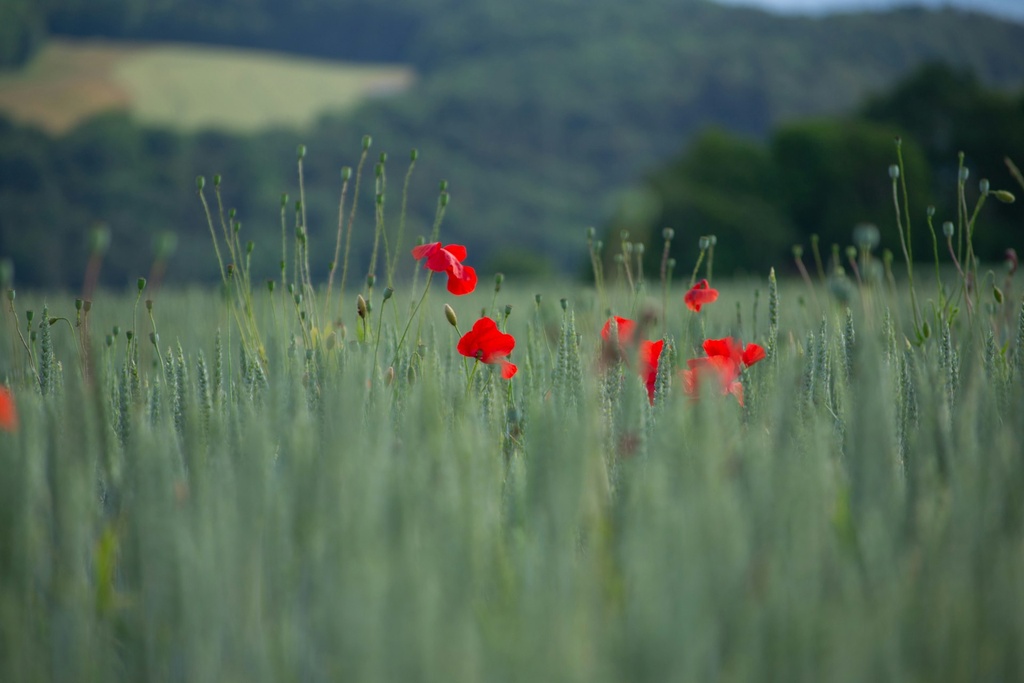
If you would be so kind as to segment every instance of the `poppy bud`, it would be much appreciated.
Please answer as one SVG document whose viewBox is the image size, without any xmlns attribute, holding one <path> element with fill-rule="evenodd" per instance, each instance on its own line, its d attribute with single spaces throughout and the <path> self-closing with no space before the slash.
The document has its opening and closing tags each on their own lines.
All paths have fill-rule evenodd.
<svg viewBox="0 0 1024 683">
<path fill-rule="evenodd" d="M 269 279 L 266 281 L 266 285 L 269 293 L 273 293 L 275 289 L 275 282 L 273 279 Z"/>
<path fill-rule="evenodd" d="M 347 182 L 350 180 L 352 173 L 351 167 L 345 166 L 347 167 L 342 167 L 341 172 L 341 178 L 343 182 Z"/>
<path fill-rule="evenodd" d="M 372 274 L 367 276 L 366 282 L 367 286 L 368 289 L 372 289 L 374 287 L 376 278 L 375 279 L 375 275 L 372 275 Z"/>
<path fill-rule="evenodd" d="M 563 311 L 567 311 L 568 306 L 568 302 L 567 298 L 561 298 L 560 300 L 560 304 Z"/>
<path fill-rule="evenodd" d="M 369 135 L 364 135 L 362 139 L 362 147 L 364 151 L 368 150 L 372 144 L 372 137 Z"/>
<path fill-rule="evenodd" d="M 710 238 L 707 236 L 701 236 L 699 239 L 699 247 L 701 251 L 706 251 L 711 245 Z"/>
<path fill-rule="evenodd" d="M 251 254 L 253 252 L 254 248 L 254 241 L 251 240 L 247 242 L 246 249 L 247 254 Z"/>
<path fill-rule="evenodd" d="M 634 246 L 634 250 L 637 255 L 642 256 L 645 250 L 645 247 L 643 243 L 636 243 Z"/>
<path fill-rule="evenodd" d="M 959 169 L 958 176 L 960 181 L 965 182 L 969 177 L 969 169 L 966 167 L 962 167 Z"/>
<path fill-rule="evenodd" d="M 145 289 L 146 285 L 146 279 L 142 277 L 140 277 L 137 281 L 137 287 L 139 292 L 143 291 Z"/>
<path fill-rule="evenodd" d="M 596 235 L 596 231 L 594 227 L 588 227 L 586 232 L 588 240 L 592 240 L 594 239 Z"/>
<path fill-rule="evenodd" d="M 112 334 L 115 338 L 116 337 L 120 334 L 120 330 L 119 326 L 115 325 L 112 329 Z"/>
<path fill-rule="evenodd" d="M 535 302 L 538 307 L 541 305 L 542 299 L 542 294 L 538 293 L 536 294 L 535 295 Z"/>
<path fill-rule="evenodd" d="M 382 151 L 379 155 L 379 162 L 382 164 L 386 163 L 387 159 L 387 153 Z"/>
<path fill-rule="evenodd" d="M 145 302 L 145 306 L 148 312 L 152 312 L 153 304 L 153 300 L 148 298 Z"/>
<path fill-rule="evenodd" d="M 1009 191 L 1003 190 L 996 190 L 991 193 L 1001 202 L 1007 204 L 1011 204 L 1015 202 L 1015 195 Z"/>
<path fill-rule="evenodd" d="M 393 296 L 394 290 L 390 287 L 386 287 L 383 293 L 383 301 L 387 301 Z"/>
<path fill-rule="evenodd" d="M 447 320 L 451 325 L 457 329 L 458 325 L 457 318 L 456 314 L 454 310 L 449 304 L 444 304 L 444 313 Z"/>
<path fill-rule="evenodd" d="M 439 192 L 443 194 L 447 192 L 449 185 L 449 184 L 447 180 L 442 180 L 439 184 Z"/>
<path fill-rule="evenodd" d="M 357 297 L 357 312 L 360 318 L 366 319 L 367 311 L 367 305 L 366 301 L 360 293 Z"/>
<path fill-rule="evenodd" d="M 981 179 L 979 182 L 979 192 L 983 195 L 988 195 L 990 188 L 990 183 L 988 179 Z"/>
<path fill-rule="evenodd" d="M 289 201 L 289 197 L 287 193 L 282 193 L 281 198 L 281 206 L 282 210 L 287 207 Z"/>
<path fill-rule="evenodd" d="M 196 183 L 197 191 L 202 192 L 205 186 L 205 177 L 201 175 L 196 177 Z"/>
<path fill-rule="evenodd" d="M 305 157 L 306 153 L 306 146 L 302 144 L 297 146 L 296 152 L 297 158 L 300 162 Z"/>
<path fill-rule="evenodd" d="M 676 259 L 672 258 L 669 258 L 667 262 L 667 267 L 669 271 L 672 271 L 676 265 Z"/>
<path fill-rule="evenodd" d="M 929 205 L 926 210 L 927 215 L 928 217 L 932 217 L 935 215 L 936 209 L 934 205 Z"/>
<path fill-rule="evenodd" d="M 950 221 L 945 221 L 942 226 L 943 233 L 945 237 L 950 238 L 954 235 L 955 231 L 955 225 Z"/>
<path fill-rule="evenodd" d="M 412 148 L 410 152 L 410 161 L 415 163 L 418 159 L 418 151 L 416 148 Z"/>
<path fill-rule="evenodd" d="M 502 283 L 504 278 L 504 274 L 499 272 L 495 276 L 495 293 L 500 292 Z"/>
<path fill-rule="evenodd" d="M 507 303 L 504 310 L 504 314 L 506 321 L 509 316 L 510 316 L 512 309 L 512 305 Z"/>
<path fill-rule="evenodd" d="M 32 322 L 34 315 L 34 311 L 30 309 L 26 310 L 26 314 L 27 322 L 30 323 Z"/>
<path fill-rule="evenodd" d="M 931 332 L 930 326 L 928 322 L 924 321 L 922 325 L 922 334 L 925 339 L 930 338 Z"/>
<path fill-rule="evenodd" d="M 114 339 L 113 335 L 109 334 L 107 334 L 105 338 L 106 345 L 108 348 L 113 346 Z"/>
<path fill-rule="evenodd" d="M 900 172 L 899 165 L 893 164 L 888 167 L 888 172 L 891 179 L 895 180 L 899 178 Z"/>
<path fill-rule="evenodd" d="M 855 227 L 853 235 L 855 244 L 862 249 L 872 250 L 878 245 L 880 238 L 879 230 L 874 224 L 868 223 L 861 223 Z"/>
<path fill-rule="evenodd" d="M 83 309 L 87 315 L 91 310 L 92 304 L 91 300 L 85 300 L 83 305 Z"/>
<path fill-rule="evenodd" d="M 993 285 L 993 296 L 997 304 L 1002 304 L 1004 300 L 1004 296 L 1002 290 L 997 286 Z"/>
<path fill-rule="evenodd" d="M 666 241 L 671 241 L 674 237 L 674 230 L 670 227 L 665 227 L 662 232 L 663 239 Z"/>
<path fill-rule="evenodd" d="M 213 181 L 215 189 L 219 189 L 220 185 L 221 185 L 222 177 L 220 174 L 215 174 L 213 177 Z"/>
<path fill-rule="evenodd" d="M 149 338 L 151 342 L 154 346 L 158 346 L 159 342 L 159 336 L 154 332 L 149 333 Z"/>
<path fill-rule="evenodd" d="M 234 270 L 234 265 L 233 263 L 229 263 L 226 267 L 227 275 L 230 276 L 228 277 L 233 276 Z M 141 288 L 140 286 L 140 290 L 141 292 Z"/>
<path fill-rule="evenodd" d="M 792 247 L 792 251 L 794 258 L 798 259 L 802 258 L 803 253 L 803 249 L 802 245 L 795 245 Z"/>
<path fill-rule="evenodd" d="M 83 306 L 83 300 L 80 298 L 76 298 L 75 301 L 75 305 L 76 311 L 81 311 Z"/>
<path fill-rule="evenodd" d="M 709 234 L 710 246 L 712 247 L 716 246 L 717 242 L 717 237 L 715 234 L 711 234 L 710 236 Z"/>
</svg>

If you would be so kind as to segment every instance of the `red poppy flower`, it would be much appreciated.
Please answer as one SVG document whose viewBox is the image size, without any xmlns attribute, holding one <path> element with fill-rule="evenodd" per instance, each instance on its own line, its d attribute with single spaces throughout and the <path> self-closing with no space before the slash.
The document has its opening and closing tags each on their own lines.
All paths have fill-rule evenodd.
<svg viewBox="0 0 1024 683">
<path fill-rule="evenodd" d="M 501 374 L 504 379 L 510 379 L 517 373 L 517 366 L 506 360 L 516 344 L 513 335 L 503 333 L 498 329 L 495 321 L 488 317 L 483 317 L 474 324 L 471 330 L 462 336 L 457 345 L 458 352 L 463 355 L 488 364 L 501 363 Z"/>
<path fill-rule="evenodd" d="M 688 308 L 696 312 L 700 311 L 703 305 L 716 301 L 718 297 L 718 291 L 710 287 L 706 279 L 702 279 L 687 292 L 684 297 L 684 301 Z"/>
<path fill-rule="evenodd" d="M 660 357 L 664 346 L 664 339 L 654 342 L 645 340 L 640 343 L 640 372 L 641 376 L 644 380 L 650 402 L 653 406 L 656 381 Z"/>
<path fill-rule="evenodd" d="M 6 387 L 0 385 L 0 430 L 12 432 L 16 431 L 18 427 L 18 417 L 13 395 Z"/>
<path fill-rule="evenodd" d="M 607 321 L 601 331 L 601 338 L 607 342 L 611 342 L 611 327 L 613 318 L 617 326 L 617 333 L 618 341 L 620 346 L 627 345 L 632 341 L 632 337 L 636 327 L 636 323 L 629 319 L 615 316 Z"/>
<path fill-rule="evenodd" d="M 766 354 L 764 348 L 754 342 L 745 346 L 730 337 L 715 340 L 709 339 L 704 341 L 703 348 L 708 357 L 718 356 L 728 358 L 737 364 L 741 363 L 748 367 L 765 358 Z"/>
<path fill-rule="evenodd" d="M 742 366 L 748 367 L 765 358 L 765 350 L 759 345 L 752 343 L 745 346 L 730 337 L 719 339 L 709 339 L 702 344 L 707 357 L 687 360 L 688 369 L 683 371 L 684 390 L 692 396 L 698 396 L 700 383 L 709 377 L 718 382 L 722 393 L 735 395 L 742 406 L 743 402 L 743 388 L 739 378 Z"/>
<path fill-rule="evenodd" d="M 427 258 L 424 267 L 436 272 L 445 272 L 448 276 L 448 291 L 456 295 L 468 294 L 475 289 L 477 282 L 477 275 L 475 269 L 462 263 L 467 254 L 465 246 L 453 244 L 444 246 L 439 242 L 435 242 L 418 246 L 412 249 L 412 255 L 416 260 Z"/>
<path fill-rule="evenodd" d="M 699 394 L 701 384 L 707 381 L 713 381 L 717 382 L 722 394 L 734 394 L 739 402 L 743 406 L 743 387 L 739 380 L 739 365 L 733 360 L 725 356 L 709 356 L 701 358 L 689 359 L 687 362 L 688 368 L 682 372 L 685 393 L 696 398 Z"/>
</svg>

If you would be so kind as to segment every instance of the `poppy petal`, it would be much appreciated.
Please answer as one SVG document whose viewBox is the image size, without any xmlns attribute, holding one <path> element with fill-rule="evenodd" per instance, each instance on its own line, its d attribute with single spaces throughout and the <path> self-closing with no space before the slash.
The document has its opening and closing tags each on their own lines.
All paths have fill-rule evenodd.
<svg viewBox="0 0 1024 683">
<path fill-rule="evenodd" d="M 759 345 L 754 343 L 750 343 L 745 348 L 742 353 L 741 359 L 743 364 L 748 367 L 759 361 L 764 359 L 766 355 L 765 349 Z"/>
<path fill-rule="evenodd" d="M 508 380 L 512 378 L 517 372 L 517 366 L 510 362 L 506 361 L 502 361 L 501 366 L 501 374 L 502 378 Z"/>
<path fill-rule="evenodd" d="M 466 247 L 462 245 L 451 244 L 443 247 L 443 249 L 450 253 L 457 261 L 461 261 L 465 260 L 467 253 Z"/>
<path fill-rule="evenodd" d="M 475 269 L 469 266 L 463 266 L 459 263 L 459 276 L 454 275 L 452 271 L 448 272 L 449 276 L 448 281 L 447 288 L 449 292 L 455 295 L 462 295 L 470 293 L 474 291 L 477 284 L 477 275 Z"/>
<path fill-rule="evenodd" d="M 0 386 L 0 430 L 15 432 L 18 427 L 18 417 L 13 395 L 6 387 Z"/>
<path fill-rule="evenodd" d="M 412 255 L 416 261 L 417 260 L 428 257 L 441 247 L 441 242 L 435 242 L 417 246 L 412 249 Z"/>
</svg>

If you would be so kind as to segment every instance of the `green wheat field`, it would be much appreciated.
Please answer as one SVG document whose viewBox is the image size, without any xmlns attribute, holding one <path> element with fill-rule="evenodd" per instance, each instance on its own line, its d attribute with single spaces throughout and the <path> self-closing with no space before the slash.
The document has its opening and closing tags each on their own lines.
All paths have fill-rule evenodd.
<svg viewBox="0 0 1024 683">
<path fill-rule="evenodd" d="M 1012 681 L 1024 679 L 1024 312 L 1011 264 L 979 264 L 970 245 L 975 229 L 985 230 L 984 201 L 1013 200 L 961 173 L 962 216 L 909 216 L 897 147 L 891 172 L 896 208 L 834 251 L 811 244 L 794 254 L 804 276 L 777 280 L 774 268 L 746 281 L 714 278 L 713 257 L 731 246 L 678 225 L 658 238 L 692 242 L 693 262 L 644 273 L 628 234 L 607 245 L 580 231 L 581 256 L 592 256 L 594 284 L 517 282 L 480 276 L 472 293 L 456 296 L 447 288 L 470 282 L 473 259 L 442 239 L 448 189 L 442 186 L 432 235 L 405 234 L 396 189 L 384 221 L 384 172 L 363 172 L 369 139 L 354 172 L 345 173 L 338 227 L 305 225 L 302 203 L 282 202 L 282 245 L 281 271 L 271 284 L 249 272 L 246 233 L 220 201 L 221 178 L 198 179 L 196 203 L 209 213 L 210 255 L 221 267 L 221 289 L 170 290 L 142 279 L 128 292 L 95 291 L 76 302 L 74 294 L 21 292 L 7 282 L 0 336 L 0 375 L 13 406 L 0 431 L 0 681 L 610 681 Z M 358 180 L 377 187 L 377 205 L 357 208 L 376 230 L 370 263 L 351 260 L 346 245 L 357 211 L 351 204 Z M 764 353 L 713 362 L 704 341 L 728 338 Z M 719 296 L 694 310 L 686 303 L 705 277 Z M 928 224 L 935 242 L 908 244 L 911 222 Z M 936 257 L 908 269 L 903 249 Z M 485 316 L 496 324 L 487 336 L 475 326 Z M 326 279 L 312 276 L 333 255 Z"/>
</svg>

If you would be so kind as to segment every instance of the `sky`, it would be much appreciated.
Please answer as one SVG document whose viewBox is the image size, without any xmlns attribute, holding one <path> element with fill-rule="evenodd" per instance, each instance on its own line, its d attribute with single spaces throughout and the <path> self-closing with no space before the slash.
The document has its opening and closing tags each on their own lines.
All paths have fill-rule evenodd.
<svg viewBox="0 0 1024 683">
<path fill-rule="evenodd" d="M 948 6 L 979 11 L 1024 22 L 1024 0 L 716 0 L 724 4 L 752 6 L 775 11 L 790 13 L 822 14 L 832 11 L 853 11 L 867 9 L 884 9 L 893 7 L 910 5 L 934 7 Z"/>
</svg>

